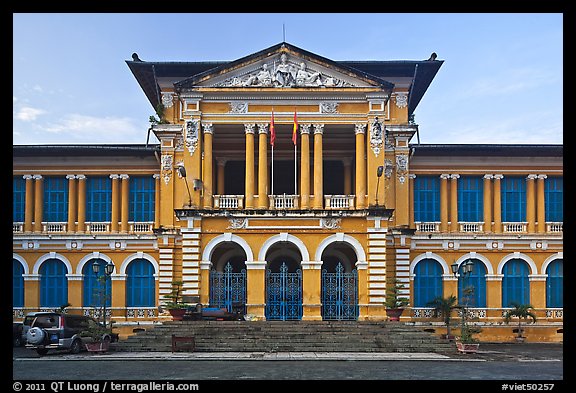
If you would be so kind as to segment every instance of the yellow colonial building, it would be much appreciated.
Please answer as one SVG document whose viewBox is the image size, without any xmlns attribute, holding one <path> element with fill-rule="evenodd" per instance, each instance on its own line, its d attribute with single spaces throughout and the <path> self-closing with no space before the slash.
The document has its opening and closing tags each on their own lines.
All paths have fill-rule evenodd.
<svg viewBox="0 0 576 393">
<path fill-rule="evenodd" d="M 492 145 L 420 144 L 413 114 L 443 62 L 433 56 L 423 61 L 333 61 L 284 42 L 232 62 L 181 62 L 141 61 L 135 53 L 127 64 L 158 116 L 149 129 L 158 141 L 145 145 L 13 145 L 13 317 L 22 318 L 27 312 L 70 304 L 67 312 L 94 313 L 106 301 L 108 315 L 122 326 L 171 318 L 161 308 L 175 281 L 182 281 L 184 299 L 207 305 L 239 309 L 262 320 L 384 320 L 387 289 L 395 279 L 404 284 L 399 293 L 410 301 L 401 321 L 442 326 L 427 304 L 437 296 L 462 295 L 464 287 L 474 287 L 469 311 L 490 338 L 510 339 L 512 326 L 503 325 L 503 314 L 514 302 L 533 305 L 539 317 L 530 334 L 530 339 L 562 341 L 563 301 L 563 145 Z M 115 265 L 107 280 L 98 280 L 105 268 L 95 273 L 92 265 Z M 464 263 L 473 265 L 472 273 L 462 274 Z M 94 297 L 104 284 L 107 296 Z"/>
</svg>

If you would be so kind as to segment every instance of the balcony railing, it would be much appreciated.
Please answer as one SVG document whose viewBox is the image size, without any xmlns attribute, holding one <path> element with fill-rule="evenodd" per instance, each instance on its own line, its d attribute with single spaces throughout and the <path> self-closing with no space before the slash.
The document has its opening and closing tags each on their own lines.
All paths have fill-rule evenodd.
<svg viewBox="0 0 576 393">
<path fill-rule="evenodd" d="M 325 195 L 325 205 L 326 209 L 354 209 L 354 201 L 355 195 Z"/>
<path fill-rule="evenodd" d="M 91 233 L 103 233 L 110 232 L 110 223 L 106 222 L 87 222 L 86 225 L 86 232 Z"/>
<path fill-rule="evenodd" d="M 502 224 L 504 233 L 525 233 L 527 230 L 527 223 L 525 222 L 503 222 Z"/>
<path fill-rule="evenodd" d="M 151 233 L 153 228 L 154 223 L 152 222 L 131 222 L 129 225 L 129 231 L 135 233 Z"/>
<path fill-rule="evenodd" d="M 45 222 L 47 223 L 42 223 L 43 232 L 50 233 L 63 233 L 67 232 L 67 223 L 65 222 Z"/>
<path fill-rule="evenodd" d="M 563 222 L 547 222 L 546 224 L 547 232 L 557 233 L 562 232 L 563 232 Z"/>
<path fill-rule="evenodd" d="M 416 231 L 423 232 L 439 232 L 440 230 L 440 222 L 415 222 L 416 227 Z"/>
<path fill-rule="evenodd" d="M 281 195 L 269 195 L 269 205 L 270 209 L 297 209 L 299 205 L 298 206 L 299 195 L 291 195 L 283 194 Z"/>
<path fill-rule="evenodd" d="M 13 222 L 13 233 L 23 233 L 23 226 L 24 226 L 22 222 Z"/>
<path fill-rule="evenodd" d="M 214 208 L 219 209 L 243 209 L 244 196 L 242 195 L 214 195 Z"/>
<path fill-rule="evenodd" d="M 482 232 L 483 230 L 484 223 L 482 222 L 460 222 L 459 224 L 459 228 L 460 232 Z"/>
</svg>

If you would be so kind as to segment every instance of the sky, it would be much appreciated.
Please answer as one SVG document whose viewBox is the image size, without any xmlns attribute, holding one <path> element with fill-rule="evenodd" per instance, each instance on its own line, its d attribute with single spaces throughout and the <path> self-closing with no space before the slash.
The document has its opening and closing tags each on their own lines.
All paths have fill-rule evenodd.
<svg viewBox="0 0 576 393">
<path fill-rule="evenodd" d="M 282 42 L 284 25 L 286 42 L 334 61 L 369 60 L 426 60 L 434 51 L 444 63 L 414 112 L 422 143 L 563 144 L 563 15 L 559 13 L 325 13 L 168 14 L 138 13 L 107 14 L 103 13 L 15 13 L 13 17 L 13 144 L 89 144 L 146 143 L 148 119 L 155 112 L 125 62 L 135 51 L 143 61 L 232 61 Z"/>
</svg>

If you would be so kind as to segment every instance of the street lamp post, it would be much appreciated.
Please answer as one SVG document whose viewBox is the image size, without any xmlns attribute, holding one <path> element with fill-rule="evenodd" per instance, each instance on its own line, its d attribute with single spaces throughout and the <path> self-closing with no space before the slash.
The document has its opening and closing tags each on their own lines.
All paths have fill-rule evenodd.
<svg viewBox="0 0 576 393">
<path fill-rule="evenodd" d="M 465 284 L 466 284 L 468 278 L 473 271 L 474 264 L 469 258 L 466 262 L 462 263 L 462 269 L 461 267 L 462 275 L 462 290 L 461 299 L 463 300 L 463 304 L 461 308 L 461 313 L 462 327 L 465 323 L 465 316 L 466 316 L 469 297 L 468 289 Z M 459 269 L 459 265 L 456 261 L 450 266 L 454 276 L 456 277 Z"/>
<path fill-rule="evenodd" d="M 107 282 L 109 278 L 113 272 L 115 268 L 114 264 L 110 262 L 105 265 L 104 270 L 104 277 L 105 275 L 104 284 L 104 296 L 103 305 L 101 304 L 103 308 L 103 313 L 104 327 L 105 329 L 107 325 L 106 320 L 106 312 Z M 100 270 L 100 264 L 95 261 L 92 265 L 93 272 L 96 274 L 97 278 Z M 102 302 L 102 297 L 100 297 L 100 301 Z"/>
</svg>

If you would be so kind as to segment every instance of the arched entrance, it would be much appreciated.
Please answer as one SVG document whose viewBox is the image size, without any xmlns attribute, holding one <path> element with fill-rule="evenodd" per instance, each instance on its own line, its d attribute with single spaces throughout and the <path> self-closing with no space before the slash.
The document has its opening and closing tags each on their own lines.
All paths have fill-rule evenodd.
<svg viewBox="0 0 576 393">
<path fill-rule="evenodd" d="M 212 269 L 210 273 L 210 282 L 209 301 L 210 307 L 226 308 L 229 312 L 234 312 L 246 313 L 246 261 L 247 257 L 245 251 L 237 243 L 229 241 L 218 244 L 212 254 Z"/>
<path fill-rule="evenodd" d="M 359 315 L 358 298 L 358 278 L 355 266 L 357 259 L 355 251 L 348 243 L 339 241 L 330 244 L 322 253 L 321 297 L 322 307 L 322 320 L 357 320 Z"/>
<path fill-rule="evenodd" d="M 302 303 L 302 274 L 301 265 L 302 257 L 297 247 L 292 243 L 285 241 L 280 241 L 271 246 L 266 254 L 266 259 L 268 262 L 266 270 L 266 302 L 265 315 L 267 320 L 300 320 L 303 314 Z"/>
</svg>

